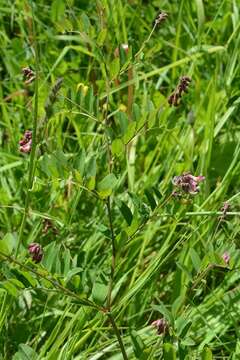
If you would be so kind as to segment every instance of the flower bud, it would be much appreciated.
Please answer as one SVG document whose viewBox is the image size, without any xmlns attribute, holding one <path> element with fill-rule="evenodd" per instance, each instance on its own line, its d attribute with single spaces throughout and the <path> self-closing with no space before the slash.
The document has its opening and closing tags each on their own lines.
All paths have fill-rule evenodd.
<svg viewBox="0 0 240 360">
<path fill-rule="evenodd" d="M 29 253 L 32 258 L 32 260 L 36 263 L 42 262 L 41 261 L 43 257 L 43 251 L 41 245 L 37 243 L 31 243 L 30 245 L 29 243 L 28 249 Z"/>
<path fill-rule="evenodd" d="M 158 336 L 159 335 L 164 334 L 168 331 L 169 326 L 167 321 L 163 318 L 159 319 L 158 319 L 152 322 L 151 325 L 157 329 Z"/>
</svg>

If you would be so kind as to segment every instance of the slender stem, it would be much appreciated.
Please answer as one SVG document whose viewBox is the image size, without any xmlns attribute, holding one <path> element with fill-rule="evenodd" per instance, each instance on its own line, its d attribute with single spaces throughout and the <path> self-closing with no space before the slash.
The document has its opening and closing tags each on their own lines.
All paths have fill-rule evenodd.
<svg viewBox="0 0 240 360">
<path fill-rule="evenodd" d="M 156 21 L 148 37 L 143 43 L 139 51 L 135 54 L 135 58 L 139 58 L 138 57 L 142 52 L 146 44 L 148 43 L 152 36 L 153 32 L 154 32 L 157 25 Z"/>
<path fill-rule="evenodd" d="M 115 236 L 113 228 L 112 215 L 111 210 L 111 206 L 110 197 L 108 197 L 107 200 L 107 209 L 109 221 L 109 225 L 111 234 L 111 239 L 112 253 L 111 270 L 109 284 L 108 289 L 107 302 L 107 306 L 109 312 L 111 309 L 112 295 L 112 291 L 114 278 L 116 259 L 116 253 Z"/>
<path fill-rule="evenodd" d="M 122 354 L 124 360 L 128 360 L 128 357 L 126 352 L 124 346 L 121 336 L 121 335 L 118 328 L 113 316 L 111 312 L 108 312 L 107 315 L 111 323 L 113 329 L 117 338 Z"/>
<path fill-rule="evenodd" d="M 36 37 L 36 32 L 34 16 L 33 5 L 31 2 L 32 8 L 33 40 L 34 46 L 35 68 L 36 77 L 35 80 L 34 108 L 33 118 L 32 141 L 32 146 L 30 155 L 28 176 L 27 191 L 25 199 L 24 213 L 23 215 L 19 232 L 18 241 L 16 249 L 15 256 L 17 257 L 21 243 L 23 238 L 25 226 L 29 208 L 30 198 L 30 192 L 32 187 L 34 175 L 35 168 L 36 146 L 37 127 L 38 113 L 38 91 L 39 63 L 38 47 Z"/>
</svg>

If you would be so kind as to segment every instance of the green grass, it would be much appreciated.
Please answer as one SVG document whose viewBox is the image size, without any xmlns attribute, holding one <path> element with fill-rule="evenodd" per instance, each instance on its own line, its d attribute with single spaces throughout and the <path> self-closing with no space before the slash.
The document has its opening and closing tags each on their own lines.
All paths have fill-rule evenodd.
<svg viewBox="0 0 240 360">
<path fill-rule="evenodd" d="M 165 359 L 238 359 L 240 355 L 239 328 L 240 294 L 239 290 L 240 176 L 240 129 L 238 116 L 240 100 L 240 21 L 239 0 L 204 1 L 200 0 L 183 1 L 99 0 L 93 2 L 76 0 L 28 1 L 0 1 L 0 69 L 1 73 L 0 96 L 0 185 L 0 359 L 30 360 Z M 174 189 L 171 179 L 186 172 L 207 177 L 200 187 L 199 194 L 178 199 L 171 195 Z M 184 94 L 178 107 L 170 107 L 167 100 L 184 74 L 192 78 L 188 94 Z M 31 154 L 20 154 L 18 143 L 27 129 L 34 131 Z M 42 244 L 44 259 L 35 265 L 28 252 L 28 245 L 34 242 Z M 160 317 L 167 321 L 169 330 L 159 336 L 151 323 Z M 29 86 L 24 83 L 21 69 L 28 66 L 34 70 L 36 78 Z M 154 20 L 162 9 L 169 17 L 153 29 Z M 221 220 L 223 202 L 231 204 L 227 216 Z M 229 265 L 221 259 L 225 251 L 230 255 Z M 128 44 L 128 51 L 123 50 L 119 44 Z"/>
</svg>

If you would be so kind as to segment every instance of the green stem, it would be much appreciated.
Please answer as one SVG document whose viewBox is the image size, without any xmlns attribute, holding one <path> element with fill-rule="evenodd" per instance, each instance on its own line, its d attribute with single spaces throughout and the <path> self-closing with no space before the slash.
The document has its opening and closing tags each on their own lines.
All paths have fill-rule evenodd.
<svg viewBox="0 0 240 360">
<path fill-rule="evenodd" d="M 34 16 L 33 8 L 33 4 L 31 2 L 32 8 L 32 12 L 33 34 L 34 52 L 35 62 L 35 71 L 36 75 L 35 82 L 34 105 L 33 121 L 32 138 L 32 146 L 30 155 L 28 176 L 27 191 L 25 201 L 24 211 L 19 232 L 18 241 L 15 254 L 15 257 L 17 257 L 21 243 L 22 243 L 26 222 L 29 208 L 30 198 L 30 192 L 32 188 L 35 168 L 36 146 L 37 129 L 38 109 L 38 91 L 39 63 L 38 47 L 36 37 L 36 32 Z"/>
<path fill-rule="evenodd" d="M 111 312 L 108 312 L 107 315 L 111 323 L 113 329 L 117 338 L 121 351 L 122 355 L 124 360 L 128 360 L 128 357 L 126 352 L 124 346 L 121 336 L 121 335 L 115 321 L 113 316 Z"/>
<path fill-rule="evenodd" d="M 111 270 L 109 283 L 108 290 L 107 301 L 107 305 L 108 311 L 111 311 L 112 292 L 114 277 L 115 270 L 116 256 L 115 236 L 114 233 L 112 219 L 111 208 L 110 197 L 108 197 L 107 200 L 107 209 L 109 221 L 109 225 L 111 234 L 111 238 L 112 254 Z"/>
<path fill-rule="evenodd" d="M 157 25 L 156 21 L 148 37 L 143 43 L 139 51 L 135 54 L 135 58 L 138 58 L 139 56 L 142 52 L 146 45 L 150 40 L 152 36 L 152 35 L 154 32 Z"/>
</svg>

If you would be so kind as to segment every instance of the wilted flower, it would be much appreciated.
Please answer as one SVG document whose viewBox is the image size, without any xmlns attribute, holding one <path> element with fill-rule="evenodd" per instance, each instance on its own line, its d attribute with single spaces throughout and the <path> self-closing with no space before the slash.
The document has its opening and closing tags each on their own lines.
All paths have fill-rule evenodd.
<svg viewBox="0 0 240 360">
<path fill-rule="evenodd" d="M 224 203 L 221 209 L 222 213 L 222 214 L 219 218 L 219 220 L 222 220 L 220 221 L 224 220 L 227 215 L 227 212 L 230 208 L 230 204 L 228 202 L 224 202 Z"/>
<path fill-rule="evenodd" d="M 31 83 L 36 77 L 34 72 L 33 71 L 30 67 L 25 67 L 27 68 L 23 68 L 22 71 L 23 75 L 25 79 L 25 84 L 27 85 Z"/>
<path fill-rule="evenodd" d="M 222 256 L 222 258 L 226 265 L 228 265 L 230 260 L 230 256 L 228 252 L 224 252 Z"/>
<path fill-rule="evenodd" d="M 32 259 L 35 263 L 37 263 L 41 262 L 41 261 L 43 257 L 43 251 L 41 245 L 37 243 L 32 243 L 28 245 L 29 254 L 31 255 Z"/>
<path fill-rule="evenodd" d="M 160 12 L 157 16 L 154 22 L 155 22 L 155 25 L 158 25 L 167 19 L 168 15 L 166 12 L 162 11 L 160 11 Z"/>
<path fill-rule="evenodd" d="M 169 327 L 168 322 L 163 318 L 159 319 L 158 319 L 152 322 L 151 325 L 157 329 L 157 331 L 158 335 L 165 334 L 167 331 Z"/>
<path fill-rule="evenodd" d="M 32 146 L 32 132 L 30 130 L 26 130 L 28 131 L 25 131 L 24 136 L 19 142 L 20 147 L 19 148 L 20 151 L 24 153 L 30 153 Z"/>
<path fill-rule="evenodd" d="M 180 79 L 180 81 L 177 87 L 174 91 L 169 97 L 168 99 L 168 103 L 172 106 L 178 106 L 179 104 L 180 98 L 182 97 L 183 93 L 187 93 L 189 84 L 191 82 L 191 78 L 188 76 L 182 76 Z"/>
<path fill-rule="evenodd" d="M 56 228 L 53 224 L 51 220 L 49 219 L 44 219 L 43 222 L 43 227 L 42 231 L 45 235 L 46 234 L 50 231 L 48 230 L 53 230 L 51 231 L 55 234 L 59 233 L 58 232 Z"/>
<path fill-rule="evenodd" d="M 203 176 L 194 176 L 190 173 L 188 172 L 179 176 L 175 176 L 172 181 L 173 185 L 175 186 L 184 193 L 192 195 L 194 195 L 198 193 L 200 189 L 199 184 L 199 183 L 205 179 L 205 177 Z"/>
</svg>

